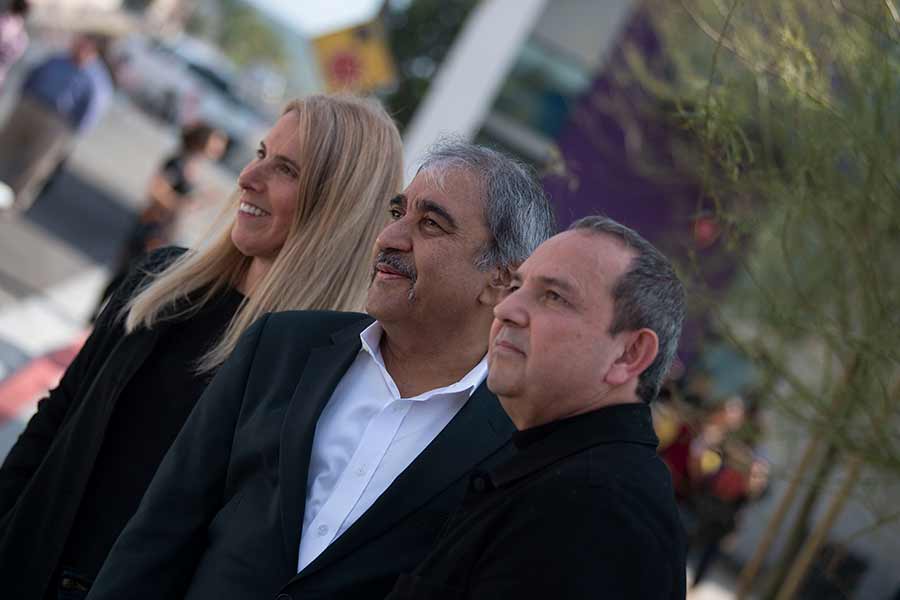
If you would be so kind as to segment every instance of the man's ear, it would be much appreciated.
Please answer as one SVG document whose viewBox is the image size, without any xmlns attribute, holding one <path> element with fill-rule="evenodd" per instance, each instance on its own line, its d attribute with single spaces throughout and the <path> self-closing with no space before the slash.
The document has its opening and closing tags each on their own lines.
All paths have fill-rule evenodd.
<svg viewBox="0 0 900 600">
<path fill-rule="evenodd" d="M 637 331 L 624 333 L 626 344 L 621 354 L 613 363 L 605 378 L 606 382 L 612 386 L 620 386 L 633 379 L 637 379 L 642 372 L 648 368 L 658 354 L 659 344 L 657 335 L 650 329 L 644 328 Z"/>
<path fill-rule="evenodd" d="M 478 298 L 481 303 L 491 306 L 498 304 L 503 297 L 503 292 L 509 287 L 511 280 L 514 267 L 508 266 L 499 267 L 492 268 L 488 282 Z"/>
</svg>

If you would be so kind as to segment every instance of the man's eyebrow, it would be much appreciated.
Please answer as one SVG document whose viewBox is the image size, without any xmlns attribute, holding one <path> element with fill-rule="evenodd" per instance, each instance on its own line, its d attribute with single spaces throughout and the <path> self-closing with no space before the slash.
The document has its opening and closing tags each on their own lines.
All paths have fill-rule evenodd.
<svg viewBox="0 0 900 600">
<path fill-rule="evenodd" d="M 392 207 L 405 208 L 407 201 L 407 197 L 403 194 L 398 194 L 389 200 L 389 206 Z"/>
<path fill-rule="evenodd" d="M 572 284 L 565 280 L 559 278 L 548 276 L 538 276 L 534 277 L 543 285 L 547 287 L 555 287 L 567 293 L 577 294 L 578 290 Z"/>
<path fill-rule="evenodd" d="M 439 204 L 429 199 L 420 199 L 416 204 L 419 211 L 426 212 L 431 212 L 439 216 L 446 221 L 449 226 L 453 229 L 457 229 L 458 227 L 455 220 L 447 210 Z"/>
</svg>

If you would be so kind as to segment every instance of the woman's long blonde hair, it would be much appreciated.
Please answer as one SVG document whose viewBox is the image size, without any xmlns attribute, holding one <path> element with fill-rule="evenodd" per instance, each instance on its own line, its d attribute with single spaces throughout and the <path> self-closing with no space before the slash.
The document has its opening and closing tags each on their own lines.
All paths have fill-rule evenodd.
<svg viewBox="0 0 900 600">
<path fill-rule="evenodd" d="M 222 364 L 233 350 L 239 337 L 256 319 L 268 312 L 298 309 L 361 310 L 369 282 L 373 242 L 387 220 L 387 201 L 399 192 L 402 182 L 402 141 L 394 122 L 377 101 L 344 95 L 315 95 L 290 102 L 282 114 L 293 112 L 299 117 L 300 144 L 298 209 L 286 241 L 268 272 L 247 294 L 222 336 L 198 362 L 198 371 L 207 373 Z M 236 193 L 229 204 L 227 227 L 208 237 L 206 244 L 179 257 L 123 308 L 127 333 L 141 327 L 151 328 L 161 320 L 187 318 L 224 290 L 240 284 L 252 259 L 240 253 L 230 237 L 240 197 Z"/>
</svg>

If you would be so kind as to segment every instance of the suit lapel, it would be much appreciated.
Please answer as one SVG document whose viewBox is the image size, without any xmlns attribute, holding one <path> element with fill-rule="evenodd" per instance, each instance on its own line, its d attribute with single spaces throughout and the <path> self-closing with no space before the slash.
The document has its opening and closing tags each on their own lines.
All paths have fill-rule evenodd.
<svg viewBox="0 0 900 600">
<path fill-rule="evenodd" d="M 372 322 L 368 319 L 355 324 L 331 336 L 334 344 L 312 349 L 287 410 L 280 437 L 279 477 L 281 493 L 281 517 L 285 555 L 292 569 L 296 569 L 302 520 L 304 514 L 309 463 L 316 425 L 319 417 L 337 385 L 356 357 L 361 346 L 359 333 Z"/>
<path fill-rule="evenodd" d="M 302 578 L 333 562 L 392 527 L 470 471 L 478 464 L 503 447 L 510 439 L 514 428 L 493 394 L 489 392 L 483 383 L 459 412 L 436 438 L 400 475 L 364 514 L 303 571 L 297 576 Z"/>
</svg>

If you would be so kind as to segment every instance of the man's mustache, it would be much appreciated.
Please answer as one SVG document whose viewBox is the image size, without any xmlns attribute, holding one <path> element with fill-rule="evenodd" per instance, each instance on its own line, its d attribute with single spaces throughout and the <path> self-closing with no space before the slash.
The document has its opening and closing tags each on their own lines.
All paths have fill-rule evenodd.
<svg viewBox="0 0 900 600">
<path fill-rule="evenodd" d="M 374 262 L 372 277 L 374 279 L 375 274 L 379 266 L 385 266 L 410 279 L 411 283 L 415 283 L 417 276 L 416 269 L 412 262 L 408 262 L 397 253 L 389 253 L 381 250 L 377 255 Z"/>
</svg>

